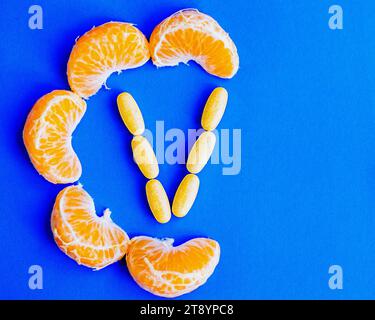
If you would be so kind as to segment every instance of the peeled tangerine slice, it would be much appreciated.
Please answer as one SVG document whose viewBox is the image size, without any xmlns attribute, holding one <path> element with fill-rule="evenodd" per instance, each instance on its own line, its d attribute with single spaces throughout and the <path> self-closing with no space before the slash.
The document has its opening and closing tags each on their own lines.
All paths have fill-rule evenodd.
<svg viewBox="0 0 375 320">
<path fill-rule="evenodd" d="M 235 44 L 229 36 L 213 18 L 194 9 L 186 9 L 177 12 L 164 20 L 154 29 L 150 38 L 150 50 L 153 63 L 158 67 L 171 66 L 175 66 L 181 63 L 187 64 L 191 59 L 199 64 L 209 73 L 222 78 L 232 78 L 238 70 L 239 66 L 239 58 Z"/>
<path fill-rule="evenodd" d="M 82 169 L 80 162 L 72 147 L 71 141 L 73 132 L 83 116 L 86 110 L 86 103 L 77 95 L 69 91 L 61 90 L 55 90 L 45 95 L 39 99 L 33 107 L 28 116 L 24 127 L 23 136 L 24 143 L 32 163 L 37 171 L 47 180 L 53 183 L 71 183 L 77 181 L 81 175 Z"/>
<path fill-rule="evenodd" d="M 68 79 L 71 89 L 83 98 L 88 98 L 98 92 L 107 79 L 112 73 L 141 66 L 149 60 L 149 48 L 147 40 L 140 30 L 139 30 L 131 24 L 122 22 L 109 22 L 92 29 L 79 38 L 72 50 L 68 63 L 67 71 Z"/>
<path fill-rule="evenodd" d="M 93 200 L 89 194 L 80 185 L 66 187 L 57 196 L 54 206 L 51 218 L 51 226 L 55 241 L 60 249 L 79 264 L 98 270 L 103 268 L 121 259 L 125 254 L 128 247 L 129 237 L 120 227 L 113 223 L 110 217 L 111 212 L 107 208 L 102 217 L 97 216 Z"/>
<path fill-rule="evenodd" d="M 161 240 L 144 236 L 131 239 L 126 257 L 127 265 L 130 273 L 139 286 L 155 295 L 170 298 L 176 297 L 190 292 L 204 284 L 213 273 L 220 257 L 220 247 L 217 241 L 206 238 L 196 238 L 173 248 L 174 239 L 165 239 Z"/>
</svg>

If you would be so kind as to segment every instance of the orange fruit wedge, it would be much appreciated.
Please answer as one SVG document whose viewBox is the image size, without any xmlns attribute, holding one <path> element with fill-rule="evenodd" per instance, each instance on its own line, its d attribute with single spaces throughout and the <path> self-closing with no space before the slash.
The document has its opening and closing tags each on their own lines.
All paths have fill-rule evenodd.
<svg viewBox="0 0 375 320">
<path fill-rule="evenodd" d="M 121 259 L 125 254 L 128 246 L 129 238 L 125 232 L 110 219 L 110 211 L 106 209 L 103 216 L 99 217 L 95 211 L 95 207 L 92 197 L 79 185 L 75 185 L 64 188 L 57 196 L 52 213 L 51 220 L 51 227 L 55 241 L 60 249 L 79 264 L 98 270 L 107 266 Z"/>
<path fill-rule="evenodd" d="M 232 78 L 236 73 L 239 67 L 239 58 L 237 52 L 236 46 L 229 36 L 213 18 L 194 9 L 185 9 L 174 14 L 162 21 L 154 30 L 150 38 L 150 51 L 153 63 L 158 67 L 171 66 L 175 66 L 181 63 L 187 64 L 191 59 L 200 65 L 209 73 L 222 78 Z"/>
<path fill-rule="evenodd" d="M 92 29 L 79 38 L 73 48 L 68 62 L 67 71 L 68 79 L 71 89 L 83 98 L 87 98 L 95 94 L 102 86 L 113 72 L 119 72 L 126 69 L 136 68 L 146 63 L 150 59 L 148 42 L 143 33 L 131 24 L 122 22 L 109 22 Z"/>
<path fill-rule="evenodd" d="M 71 141 L 73 132 L 83 116 L 86 110 L 86 105 L 85 101 L 75 94 L 69 91 L 61 90 L 55 90 L 45 95 L 38 100 L 33 107 L 28 116 L 24 127 L 23 136 L 24 143 L 32 163 L 36 169 L 44 178 L 53 183 L 69 183 L 77 181 L 81 175 L 82 171 L 81 164 L 77 156 L 72 147 Z"/>
<path fill-rule="evenodd" d="M 220 254 L 220 249 L 219 245 L 216 241 L 205 238 L 199 238 L 193 239 L 179 246 L 173 247 L 173 239 L 165 239 L 161 240 L 144 236 L 131 238 L 126 258 L 128 268 L 130 273 L 139 286 L 155 295 L 165 297 L 176 297 L 191 292 L 206 282 L 213 272 L 219 260 Z"/>
</svg>

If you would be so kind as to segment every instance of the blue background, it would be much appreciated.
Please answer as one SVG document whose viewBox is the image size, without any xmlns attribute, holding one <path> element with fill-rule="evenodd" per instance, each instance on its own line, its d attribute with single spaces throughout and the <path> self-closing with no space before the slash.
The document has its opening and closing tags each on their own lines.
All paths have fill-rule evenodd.
<svg viewBox="0 0 375 320">
<path fill-rule="evenodd" d="M 183 298 L 198 299 L 312 299 L 375 298 L 375 79 L 375 38 L 374 1 L 338 1 L 344 10 L 344 31 L 333 31 L 328 28 L 328 7 L 336 2 L 311 0 L 301 1 L 284 0 L 198 1 L 107 1 L 28 1 L 0 1 L 1 157 L 0 298 L 51 299 L 103 298 L 108 299 L 151 299 L 155 297 L 136 286 L 123 263 L 117 263 L 97 273 L 79 265 L 61 252 L 54 243 L 49 225 L 50 214 L 56 195 L 64 186 L 51 184 L 40 177 L 30 163 L 22 141 L 22 131 L 26 116 L 37 99 L 53 89 L 67 89 L 66 64 L 75 39 L 93 26 L 112 20 L 133 22 L 149 37 L 154 27 L 164 18 L 181 8 L 194 7 L 213 16 L 233 38 L 240 54 L 240 71 L 229 81 L 210 76 L 195 64 L 157 70 L 150 61 L 143 67 L 111 76 L 108 81 L 109 91 L 103 89 L 89 100 L 87 113 L 74 134 L 73 145 L 83 165 L 83 174 L 80 181 L 95 200 L 98 212 L 110 206 L 113 219 L 132 236 L 145 235 L 176 238 L 177 244 L 196 236 L 209 236 L 220 242 L 222 250 L 221 260 L 214 274 L 205 285 Z M 206 98 L 212 89 L 218 85 L 228 88 L 230 100 L 220 128 L 242 128 L 242 170 L 238 176 L 222 176 L 222 165 L 210 165 L 200 174 L 201 188 L 193 209 L 185 219 L 173 219 L 166 225 L 156 224 L 147 207 L 144 191 L 145 181 L 132 161 L 129 135 L 117 113 L 116 94 L 125 90 L 132 93 L 142 108 L 147 127 L 155 131 L 155 120 L 165 120 L 165 128 L 198 128 L 200 114 Z M 160 178 L 171 198 L 185 171 L 184 165 L 161 165 Z M 328 286 L 328 267 L 334 264 L 340 264 L 344 271 L 344 290 L 331 291 Z M 28 289 L 28 267 L 34 264 L 42 265 L 44 273 L 44 290 Z M 38 3 L 44 10 L 44 30 L 28 29 L 28 7 Z"/>
</svg>

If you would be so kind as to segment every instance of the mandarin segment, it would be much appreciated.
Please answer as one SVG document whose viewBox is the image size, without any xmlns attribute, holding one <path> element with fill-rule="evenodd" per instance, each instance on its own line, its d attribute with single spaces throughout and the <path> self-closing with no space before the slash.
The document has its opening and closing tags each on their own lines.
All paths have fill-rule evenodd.
<svg viewBox="0 0 375 320">
<path fill-rule="evenodd" d="M 143 65 L 150 59 L 148 42 L 142 32 L 130 23 L 118 22 L 109 22 L 92 29 L 79 38 L 72 50 L 68 63 L 67 72 L 69 84 L 72 90 L 84 98 L 88 98 L 98 92 L 109 76 L 114 72 L 120 72 L 123 70 L 135 68 Z"/>
<path fill-rule="evenodd" d="M 150 38 L 150 51 L 153 63 L 158 67 L 171 66 L 175 66 L 181 63 L 187 64 L 191 59 L 200 65 L 209 73 L 222 78 L 232 78 L 238 70 L 239 66 L 239 59 L 236 46 L 229 36 L 213 18 L 194 9 L 186 9 L 175 13 L 161 22 L 154 30 Z"/>
<path fill-rule="evenodd" d="M 89 194 L 79 185 L 67 187 L 60 192 L 56 199 L 52 213 L 51 220 L 51 227 L 55 241 L 60 249 L 79 264 L 98 270 L 103 268 L 121 259 L 125 254 L 128 246 L 129 238 L 125 232 L 110 219 L 110 212 L 107 208 L 102 217 L 97 216 L 93 200 Z"/>
<path fill-rule="evenodd" d="M 23 132 L 23 140 L 31 161 L 38 172 L 47 180 L 53 183 L 71 183 L 77 181 L 81 175 L 82 171 L 81 164 L 77 156 L 72 147 L 71 141 L 73 132 L 83 116 L 86 110 L 86 103 L 77 95 L 69 91 L 61 90 L 55 90 L 41 97 L 35 104 L 29 114 L 26 121 Z"/>
<path fill-rule="evenodd" d="M 196 238 L 173 248 L 173 239 L 165 239 L 161 240 L 144 236 L 131 239 L 126 257 L 127 265 L 130 273 L 139 286 L 155 295 L 170 298 L 179 296 L 190 292 L 204 284 L 214 271 L 220 257 L 220 247 L 217 241 L 206 238 Z"/>
</svg>

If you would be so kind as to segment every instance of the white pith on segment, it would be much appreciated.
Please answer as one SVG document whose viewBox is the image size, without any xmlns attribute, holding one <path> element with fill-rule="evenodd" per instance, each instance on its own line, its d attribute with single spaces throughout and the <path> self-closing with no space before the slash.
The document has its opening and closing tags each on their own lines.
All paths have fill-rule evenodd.
<svg viewBox="0 0 375 320">
<path fill-rule="evenodd" d="M 160 240 L 144 236 L 140 236 L 131 239 L 126 257 L 128 268 L 132 276 L 139 286 L 145 290 L 159 296 L 171 298 L 179 296 L 190 292 L 204 284 L 214 271 L 220 257 L 220 246 L 216 241 L 205 238 L 199 238 L 193 239 L 179 246 L 173 247 L 173 239 L 164 239 Z M 208 264 L 203 265 L 201 269 L 192 270 L 187 268 L 182 271 L 177 271 L 171 270 L 169 264 L 165 264 L 163 269 L 159 269 L 155 268 L 159 261 L 163 259 L 167 256 L 173 255 L 177 253 L 184 253 L 192 244 L 195 248 L 196 259 L 199 259 L 199 255 L 207 255 L 206 247 L 208 240 L 212 251 Z M 133 249 L 133 242 L 148 240 L 148 243 L 142 249 L 148 254 L 137 258 L 137 253 Z M 139 265 L 144 267 L 142 271 L 133 272 L 133 267 Z M 148 281 L 151 281 L 152 285 L 146 285 L 140 278 L 146 277 Z M 184 267 L 184 259 L 190 259 L 190 257 L 185 255 L 181 260 L 179 265 Z M 182 279 L 182 283 L 177 285 L 172 282 L 177 279 Z M 147 258 L 152 256 L 152 259 Z"/>
<path fill-rule="evenodd" d="M 135 27 L 131 23 L 117 22 L 109 22 L 92 29 L 79 38 L 72 50 L 68 63 L 68 69 L 67 71 L 69 83 L 72 90 L 82 97 L 86 99 L 95 94 L 105 83 L 107 79 L 112 73 L 134 68 L 141 66 L 149 60 L 148 43 L 144 35 Z M 87 70 L 91 71 L 87 75 Z M 146 56 L 143 54 L 147 52 Z"/>
<path fill-rule="evenodd" d="M 97 216 L 93 200 L 87 192 L 83 190 L 81 185 L 66 187 L 59 194 L 56 200 L 51 217 L 51 228 L 56 242 L 62 251 L 78 263 L 97 270 L 101 269 L 119 260 L 125 255 L 127 248 L 129 239 L 125 231 L 124 231 L 111 220 L 109 209 L 106 209 L 102 217 Z M 80 236 L 73 228 L 79 224 L 83 224 L 95 227 L 99 226 L 98 230 L 94 230 L 94 232 L 87 232 L 84 237 Z M 84 220 L 75 218 L 74 225 L 67 220 L 78 211 L 85 214 L 87 218 Z M 78 254 L 76 247 L 92 250 L 88 256 L 83 257 Z M 68 194 L 79 192 L 79 198 L 73 198 Z M 99 235 L 98 239 L 94 239 L 95 232 Z M 64 230 L 64 234 L 60 233 Z"/>
</svg>

